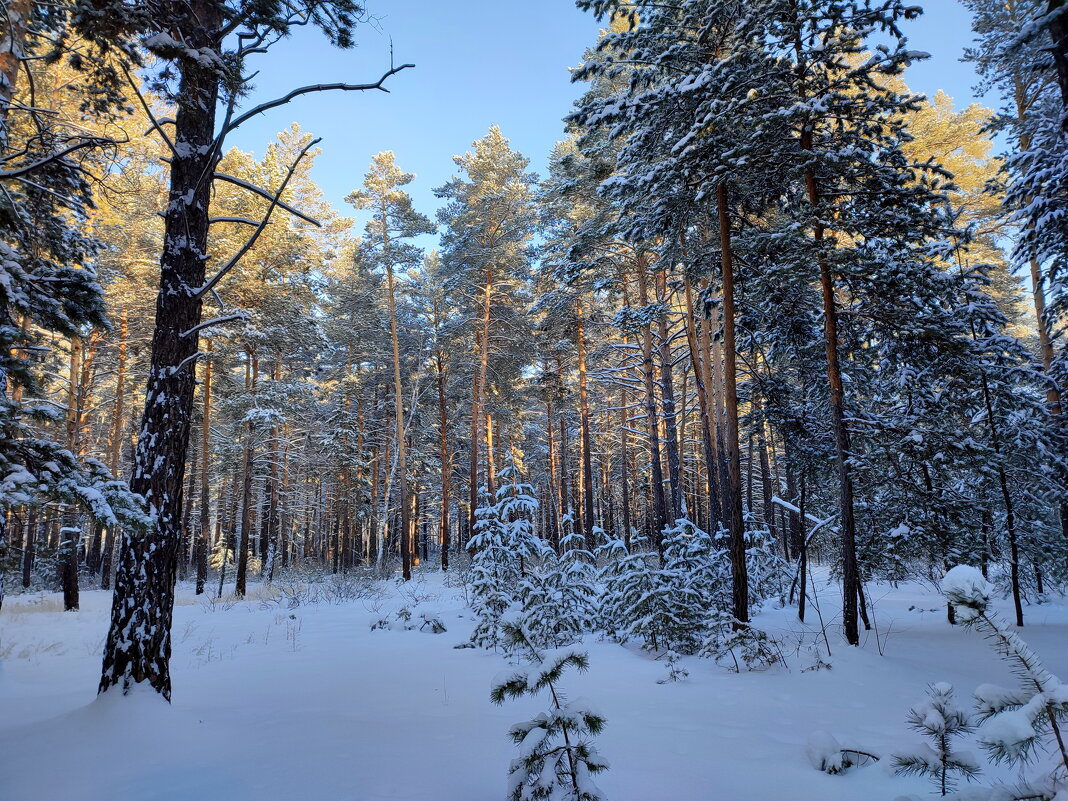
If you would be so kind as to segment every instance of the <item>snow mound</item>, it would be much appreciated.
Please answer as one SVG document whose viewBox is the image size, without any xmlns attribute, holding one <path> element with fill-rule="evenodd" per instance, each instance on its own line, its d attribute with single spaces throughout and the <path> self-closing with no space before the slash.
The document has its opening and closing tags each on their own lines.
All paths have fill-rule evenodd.
<svg viewBox="0 0 1068 801">
<path fill-rule="evenodd" d="M 952 604 L 978 611 L 985 610 L 990 601 L 993 588 L 986 580 L 978 569 L 964 565 L 958 565 L 947 572 L 941 582 L 941 588 L 945 596 Z"/>
<path fill-rule="evenodd" d="M 835 737 L 826 731 L 818 730 L 811 734 L 806 744 L 806 754 L 813 767 L 817 770 L 832 774 L 839 773 L 844 769 L 842 747 Z"/>
</svg>

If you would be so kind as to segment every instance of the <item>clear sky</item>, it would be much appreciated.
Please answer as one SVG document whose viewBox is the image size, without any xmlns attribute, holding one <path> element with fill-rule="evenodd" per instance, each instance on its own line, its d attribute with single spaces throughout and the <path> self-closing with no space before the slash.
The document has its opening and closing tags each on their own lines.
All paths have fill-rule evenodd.
<svg viewBox="0 0 1068 801">
<path fill-rule="evenodd" d="M 355 213 L 344 201 L 345 195 L 359 185 L 374 153 L 393 149 L 400 167 L 419 176 L 410 188 L 417 209 L 432 216 L 439 202 L 432 192 L 454 173 L 453 155 L 464 152 L 495 123 L 514 146 L 531 159 L 533 169 L 543 173 L 550 148 L 563 134 L 561 119 L 583 88 L 570 83 L 568 68 L 581 62 L 584 50 L 595 43 L 600 26 L 592 16 L 576 10 L 573 0 L 459 0 L 450 4 L 425 0 L 367 0 L 366 5 L 377 20 L 358 29 L 355 50 L 336 51 L 316 32 L 302 30 L 259 59 L 255 90 L 245 103 L 246 108 L 305 84 L 374 81 L 389 67 L 391 41 L 396 63 L 413 62 L 417 67 L 394 76 L 388 82 L 389 93 L 324 93 L 300 98 L 245 125 L 229 143 L 261 155 L 275 133 L 297 120 L 303 129 L 323 138 L 313 175 L 331 201 L 345 214 Z M 914 90 L 932 94 L 942 88 L 962 106 L 975 100 L 972 87 L 977 80 L 970 66 L 959 61 L 971 37 L 967 13 L 956 0 L 918 0 L 927 12 L 906 28 L 913 49 L 929 52 L 932 58 L 913 67 L 907 79 Z"/>
</svg>

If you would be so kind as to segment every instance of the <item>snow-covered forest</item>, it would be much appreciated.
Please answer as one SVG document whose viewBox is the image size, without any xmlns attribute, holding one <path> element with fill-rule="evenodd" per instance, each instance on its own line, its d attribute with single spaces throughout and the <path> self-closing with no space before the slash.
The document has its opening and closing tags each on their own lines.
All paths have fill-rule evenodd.
<svg viewBox="0 0 1068 801">
<path fill-rule="evenodd" d="M 498 126 L 477 128 L 425 208 L 402 149 L 363 153 L 301 127 L 300 101 L 317 96 L 354 108 L 383 91 L 397 107 L 420 78 L 419 53 L 404 50 L 363 79 L 295 85 L 275 98 L 257 91 L 257 76 L 291 37 L 317 34 L 316 48 L 357 46 L 383 9 L 349 0 L 3 0 L 0 69 L 0 799 L 530 801 L 919 799 L 933 795 L 971 801 L 1068 801 L 1068 661 L 1068 175 L 1068 0 L 959 0 L 973 24 L 967 62 L 982 104 L 913 92 L 910 69 L 936 58 L 911 46 L 905 34 L 924 9 L 901 0 L 575 0 L 601 30 L 571 62 L 578 100 L 559 109 L 558 140 L 539 171 Z M 316 159 L 344 148 L 351 191 L 336 205 L 317 181 Z M 282 130 L 257 156 L 234 141 L 262 118 Z"/>
</svg>

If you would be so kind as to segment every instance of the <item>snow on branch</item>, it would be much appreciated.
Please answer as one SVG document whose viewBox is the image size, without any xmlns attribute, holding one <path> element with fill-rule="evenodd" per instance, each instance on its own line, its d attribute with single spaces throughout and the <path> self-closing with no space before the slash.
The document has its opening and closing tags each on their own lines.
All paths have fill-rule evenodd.
<svg viewBox="0 0 1068 801">
<path fill-rule="evenodd" d="M 777 496 L 772 496 L 771 502 L 783 508 L 789 512 L 799 515 L 801 511 L 799 507 Z M 830 519 L 824 520 L 816 517 L 806 512 L 805 517 L 808 521 L 821 527 L 830 522 Z"/>
<path fill-rule="evenodd" d="M 281 197 L 288 185 L 301 161 L 313 147 L 320 142 L 321 138 L 315 138 L 306 145 L 300 152 L 289 168 L 285 177 L 275 195 L 271 196 L 271 201 L 259 225 L 244 244 L 230 260 L 203 286 L 195 291 L 195 296 L 199 298 L 213 289 L 216 284 L 235 266 L 253 246 L 268 225 L 275 208 L 281 205 Z"/>
<path fill-rule="evenodd" d="M 241 187 L 270 201 L 289 213 L 304 221 L 317 227 L 321 227 L 321 223 L 315 219 L 282 201 L 268 191 L 249 182 L 231 175 L 215 171 L 213 178 Z"/>
<path fill-rule="evenodd" d="M 29 164 L 10 170 L 0 171 L 0 180 L 19 178 L 34 172 L 51 163 L 62 159 L 68 155 L 79 150 L 92 147 L 103 147 L 108 145 L 121 144 L 128 140 L 116 140 L 111 138 L 91 136 L 79 139 L 61 150 L 57 151 Z"/>
<path fill-rule="evenodd" d="M 300 95 L 328 91 L 361 91 L 378 90 L 389 93 L 389 91 L 384 85 L 385 81 L 390 77 L 408 68 L 413 68 L 415 64 L 405 64 L 388 69 L 375 83 L 359 84 L 350 84 L 340 83 L 309 85 L 295 89 L 283 96 L 259 105 L 240 115 L 226 125 L 220 135 L 225 136 L 250 119 L 271 109 L 287 104 Z"/>
<path fill-rule="evenodd" d="M 198 334 L 202 330 L 229 322 L 238 321 L 246 321 L 250 318 L 246 311 L 240 311 L 235 313 L 210 319 L 180 334 L 181 339 Z"/>
</svg>

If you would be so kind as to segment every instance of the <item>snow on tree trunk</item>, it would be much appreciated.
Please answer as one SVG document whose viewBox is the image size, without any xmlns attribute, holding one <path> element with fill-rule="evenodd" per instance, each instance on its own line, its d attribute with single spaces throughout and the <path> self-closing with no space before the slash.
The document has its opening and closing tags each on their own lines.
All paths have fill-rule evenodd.
<svg viewBox="0 0 1068 801">
<path fill-rule="evenodd" d="M 184 64 L 179 107 L 176 116 L 170 186 L 149 377 L 130 487 L 146 499 L 154 523 L 146 533 L 124 531 L 118 559 L 110 627 L 105 646 L 99 693 L 118 686 L 124 694 L 143 681 L 170 701 L 171 630 L 186 457 L 193 406 L 198 336 L 184 334 L 201 323 L 201 301 L 196 291 L 204 284 L 211 182 L 217 157 L 213 144 L 219 81 L 217 69 L 192 61 Z M 203 27 L 191 30 L 187 47 L 215 47 L 209 36 L 217 9 L 212 4 L 193 3 Z"/>
</svg>

